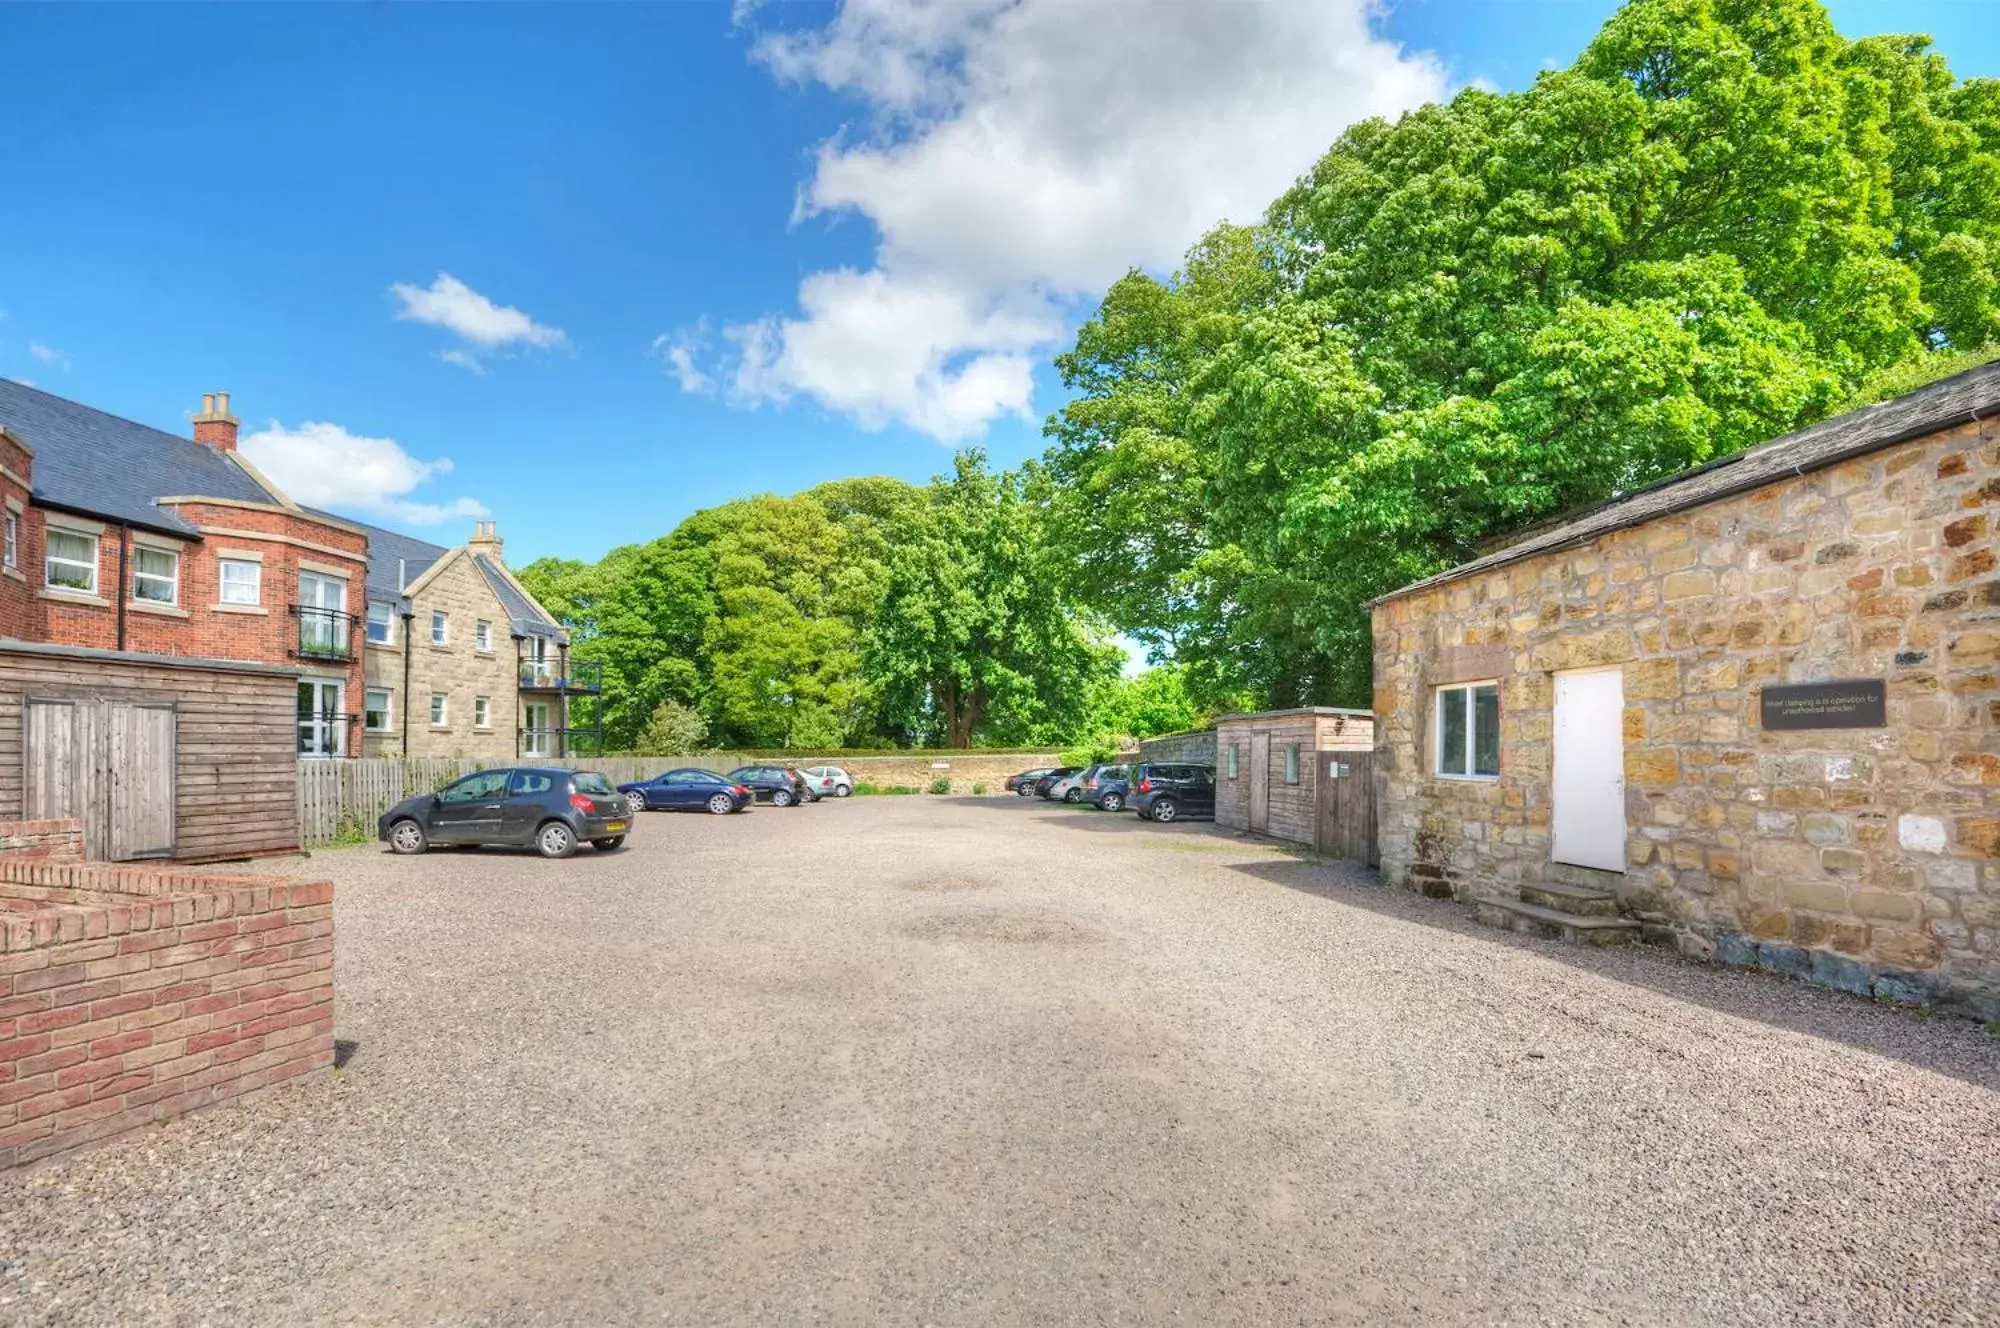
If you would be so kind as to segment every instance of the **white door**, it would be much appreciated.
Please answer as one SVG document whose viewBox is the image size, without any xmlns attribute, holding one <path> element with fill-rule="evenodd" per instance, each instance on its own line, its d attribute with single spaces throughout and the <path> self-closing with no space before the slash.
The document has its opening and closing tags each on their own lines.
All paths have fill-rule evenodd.
<svg viewBox="0 0 2000 1328">
<path fill-rule="evenodd" d="M 531 702 L 524 705 L 525 716 L 522 753 L 526 755 L 547 757 L 550 753 L 549 707 L 547 703 Z"/>
<path fill-rule="evenodd" d="M 298 683 L 298 752 L 303 757 L 337 757 L 343 755 L 346 718 L 342 711 L 344 685 L 338 681 L 306 679 Z"/>
<path fill-rule="evenodd" d="M 1555 679 L 1552 803 L 1553 860 L 1560 862 L 1621 873 L 1626 869 L 1626 824 L 1623 769 L 1622 670 L 1611 669 L 1556 674 Z"/>
</svg>

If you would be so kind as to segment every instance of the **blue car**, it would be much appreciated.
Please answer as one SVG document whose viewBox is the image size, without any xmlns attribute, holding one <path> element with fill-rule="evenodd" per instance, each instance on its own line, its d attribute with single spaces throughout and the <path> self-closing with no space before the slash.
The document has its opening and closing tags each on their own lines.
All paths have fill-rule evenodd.
<svg viewBox="0 0 2000 1328">
<path fill-rule="evenodd" d="M 628 809 L 634 814 L 644 810 L 673 810 L 706 811 L 719 816 L 741 811 L 753 801 L 752 789 L 706 769 L 684 768 L 668 771 L 650 780 L 618 785 L 618 792 L 624 796 Z"/>
</svg>

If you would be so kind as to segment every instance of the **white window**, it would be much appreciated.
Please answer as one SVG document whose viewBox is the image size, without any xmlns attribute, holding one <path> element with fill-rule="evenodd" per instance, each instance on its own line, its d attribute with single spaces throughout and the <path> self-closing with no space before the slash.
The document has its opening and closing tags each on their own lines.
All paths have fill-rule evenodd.
<svg viewBox="0 0 2000 1328">
<path fill-rule="evenodd" d="M 547 757 L 550 751 L 549 704 L 541 702 L 532 702 L 524 705 L 524 728 L 521 752 L 525 755 Z"/>
<path fill-rule="evenodd" d="M 1238 745 L 1231 743 L 1226 750 L 1226 767 L 1227 777 L 1233 779 L 1238 778 Z"/>
<path fill-rule="evenodd" d="M 226 604 L 255 606 L 261 603 L 261 564 L 251 560 L 223 558 L 219 560 L 219 602 Z"/>
<path fill-rule="evenodd" d="M 447 613 L 443 611 L 434 611 L 431 616 L 430 638 L 433 645 L 444 646 L 448 644 L 449 636 L 449 626 Z"/>
<path fill-rule="evenodd" d="M 141 546 L 133 551 L 133 575 L 132 596 L 135 601 L 166 605 L 177 604 L 179 555 L 173 551 Z"/>
<path fill-rule="evenodd" d="M 492 631 L 491 622 L 484 620 L 477 620 L 475 627 L 475 646 L 477 650 L 489 653 L 492 649 Z"/>
<path fill-rule="evenodd" d="M 18 568 L 18 535 L 19 517 L 11 511 L 4 515 L 4 566 L 9 569 Z"/>
<path fill-rule="evenodd" d="M 1289 744 L 1285 747 L 1284 782 L 1288 784 L 1296 784 L 1300 782 L 1300 746 L 1296 744 Z"/>
<path fill-rule="evenodd" d="M 430 706 L 429 710 L 430 724 L 434 727 L 443 727 L 447 724 L 448 716 L 448 699 L 445 693 L 432 693 L 430 700 Z"/>
<path fill-rule="evenodd" d="M 48 586 L 92 594 L 97 592 L 98 540 L 95 535 L 54 528 L 49 528 L 46 539 L 45 580 Z"/>
<path fill-rule="evenodd" d="M 367 640 L 375 644 L 391 644 L 393 637 L 394 611 L 390 604 L 370 601 L 367 612 Z"/>
<path fill-rule="evenodd" d="M 392 695 L 389 689 L 370 688 L 365 691 L 364 726 L 370 732 L 386 732 L 392 729 Z"/>
<path fill-rule="evenodd" d="M 350 619 L 345 609 L 346 585 L 345 580 L 316 573 L 301 571 L 298 576 L 299 603 L 297 610 L 300 635 L 299 654 L 304 657 L 341 660 L 351 658 Z"/>
<path fill-rule="evenodd" d="M 298 683 L 298 752 L 303 757 L 337 757 L 343 754 L 346 717 L 341 712 L 344 686 L 338 681 L 307 679 Z"/>
<path fill-rule="evenodd" d="M 1475 779 L 1496 778 L 1499 773 L 1499 703 L 1497 682 L 1485 681 L 1439 688 L 1437 693 L 1436 738 L 1436 773 L 1442 777 Z"/>
<path fill-rule="evenodd" d="M 491 705 L 490 698 L 486 696 L 476 696 L 474 703 L 474 719 L 475 727 L 481 729 L 487 729 L 491 727 Z"/>
</svg>

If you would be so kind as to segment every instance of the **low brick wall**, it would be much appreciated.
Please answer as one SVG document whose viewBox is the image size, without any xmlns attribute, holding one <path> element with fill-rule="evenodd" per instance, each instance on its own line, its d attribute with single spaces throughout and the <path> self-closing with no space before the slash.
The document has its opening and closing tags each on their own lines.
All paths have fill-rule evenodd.
<svg viewBox="0 0 2000 1328">
<path fill-rule="evenodd" d="M 211 875 L 17 856 L 0 857 L 0 1169 L 25 1162 L 331 1066 L 333 1057 L 332 884 L 271 877 Z"/>
<path fill-rule="evenodd" d="M 43 858 L 82 859 L 84 851 L 82 823 L 75 819 L 0 822 L 0 854 Z"/>
</svg>

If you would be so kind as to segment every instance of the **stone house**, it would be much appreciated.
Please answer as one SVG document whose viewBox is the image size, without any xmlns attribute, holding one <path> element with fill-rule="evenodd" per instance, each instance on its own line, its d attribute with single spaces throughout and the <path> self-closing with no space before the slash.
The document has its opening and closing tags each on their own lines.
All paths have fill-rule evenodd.
<svg viewBox="0 0 2000 1328">
<path fill-rule="evenodd" d="M 450 549 L 372 526 L 365 527 L 370 551 L 363 737 L 365 755 L 451 756 L 499 759 L 566 756 L 592 740 L 571 728 L 571 700 L 601 692 L 597 667 L 568 659 L 569 635 L 507 570 L 494 522 L 480 520 L 467 543 Z"/>
<path fill-rule="evenodd" d="M 280 666 L 298 677 L 294 740 L 301 756 L 339 756 L 357 751 L 363 656 L 355 608 L 367 570 L 367 537 L 356 524 L 302 507 L 240 455 L 227 393 L 205 395 L 189 439 L 0 378 L 0 639 L 153 656 Z"/>
<path fill-rule="evenodd" d="M 1576 516 L 1500 551 L 1394 593 L 1373 605 L 1378 842 L 1387 881 L 1480 904 L 1492 921 L 1591 939 L 1643 931 L 1723 962 L 1758 965 L 1852 991 L 1939 1003 L 2000 1018 L 2000 579 L 1993 526 L 2000 515 L 2000 362 L 1707 464 Z"/>
</svg>

